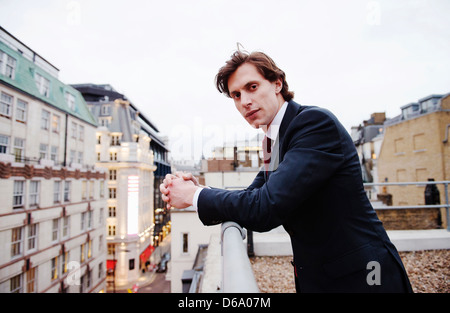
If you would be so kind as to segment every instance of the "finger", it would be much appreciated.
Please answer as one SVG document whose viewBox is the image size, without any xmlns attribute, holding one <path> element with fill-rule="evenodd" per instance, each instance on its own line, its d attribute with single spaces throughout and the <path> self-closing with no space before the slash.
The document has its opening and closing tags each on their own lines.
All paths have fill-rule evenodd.
<svg viewBox="0 0 450 313">
<path fill-rule="evenodd" d="M 162 195 L 161 197 L 164 202 L 169 202 L 170 200 L 171 199 L 167 196 L 163 194 Z"/>
<path fill-rule="evenodd" d="M 163 182 L 166 187 L 171 185 L 172 184 L 173 176 L 166 176 L 166 177 L 163 181 Z"/>
<path fill-rule="evenodd" d="M 176 175 L 178 178 L 183 178 L 184 176 L 184 175 L 188 174 L 187 172 L 183 171 L 178 171 L 177 170 Z"/>
<path fill-rule="evenodd" d="M 163 194 L 168 194 L 168 190 L 164 184 L 160 184 L 160 192 Z"/>
<path fill-rule="evenodd" d="M 183 173 L 182 176 L 183 179 L 186 180 L 191 180 L 193 177 L 192 173 Z"/>
</svg>

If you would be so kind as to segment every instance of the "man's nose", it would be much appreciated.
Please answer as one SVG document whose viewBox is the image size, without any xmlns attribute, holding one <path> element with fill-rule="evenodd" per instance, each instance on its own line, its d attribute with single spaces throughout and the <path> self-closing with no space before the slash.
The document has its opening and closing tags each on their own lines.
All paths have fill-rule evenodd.
<svg viewBox="0 0 450 313">
<path fill-rule="evenodd" d="M 243 92 L 242 94 L 241 92 L 241 103 L 243 106 L 247 106 L 251 104 L 252 102 L 250 95 L 247 93 Z"/>
</svg>

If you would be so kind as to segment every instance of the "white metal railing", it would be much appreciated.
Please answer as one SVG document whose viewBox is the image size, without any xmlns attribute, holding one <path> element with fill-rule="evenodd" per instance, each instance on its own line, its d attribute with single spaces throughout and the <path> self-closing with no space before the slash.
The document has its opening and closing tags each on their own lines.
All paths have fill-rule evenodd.
<svg viewBox="0 0 450 313">
<path fill-rule="evenodd" d="M 222 289 L 224 293 L 259 293 L 259 289 L 251 266 L 243 240 L 245 239 L 245 232 L 236 222 L 226 222 L 222 224 L 221 236 L 222 242 L 222 256 L 223 260 L 222 281 L 223 287 Z"/>
<path fill-rule="evenodd" d="M 394 182 L 372 183 L 364 183 L 364 187 L 387 186 L 403 186 L 414 185 L 418 186 L 435 185 L 444 185 L 445 200 L 445 204 L 421 205 L 396 206 L 386 206 L 378 207 L 374 206 L 374 209 L 382 210 L 383 209 L 409 209 L 432 208 L 446 208 L 447 231 L 450 231 L 450 210 L 448 190 L 448 186 L 450 183 L 450 181 L 427 181 L 425 182 Z"/>
</svg>

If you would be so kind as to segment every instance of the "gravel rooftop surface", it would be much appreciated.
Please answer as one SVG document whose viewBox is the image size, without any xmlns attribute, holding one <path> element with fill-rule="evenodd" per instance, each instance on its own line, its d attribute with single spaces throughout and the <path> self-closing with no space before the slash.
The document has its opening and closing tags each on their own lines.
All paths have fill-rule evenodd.
<svg viewBox="0 0 450 313">
<path fill-rule="evenodd" d="M 399 252 L 407 272 L 415 293 L 450 293 L 450 250 L 425 250 L 427 251 L 403 252 Z M 292 256 L 283 256 L 259 257 L 259 256 L 250 259 L 257 282 L 262 293 L 295 293 L 295 285 L 294 281 L 293 268 L 291 264 Z"/>
</svg>

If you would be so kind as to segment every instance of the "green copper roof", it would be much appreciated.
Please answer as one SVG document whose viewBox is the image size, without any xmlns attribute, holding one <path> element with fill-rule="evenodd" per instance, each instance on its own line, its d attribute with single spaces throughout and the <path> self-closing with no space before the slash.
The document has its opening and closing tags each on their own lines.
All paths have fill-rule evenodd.
<svg viewBox="0 0 450 313">
<path fill-rule="evenodd" d="M 83 97 L 80 92 L 72 87 L 61 82 L 55 77 L 51 75 L 35 64 L 24 57 L 18 52 L 13 50 L 2 42 L 0 40 L 0 50 L 16 59 L 15 71 L 14 78 L 12 79 L 0 73 L 0 81 L 12 86 L 50 105 L 97 127 L 97 122 L 90 112 Z M 37 73 L 50 81 L 50 91 L 48 97 L 42 95 L 39 91 L 35 81 L 35 73 Z M 75 99 L 75 105 L 73 110 L 68 106 L 65 99 L 65 95 L 67 92 L 73 95 Z"/>
</svg>

